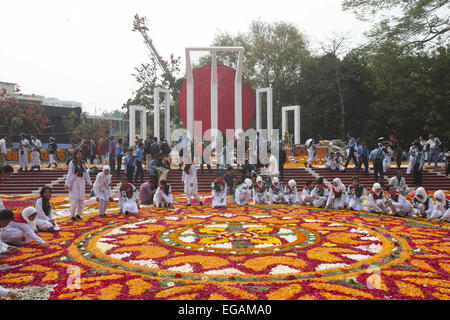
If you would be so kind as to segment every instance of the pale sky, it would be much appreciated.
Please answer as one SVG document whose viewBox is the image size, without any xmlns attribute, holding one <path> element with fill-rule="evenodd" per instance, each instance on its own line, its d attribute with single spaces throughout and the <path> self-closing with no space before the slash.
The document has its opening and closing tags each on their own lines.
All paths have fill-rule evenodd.
<svg viewBox="0 0 450 320">
<path fill-rule="evenodd" d="M 370 27 L 359 21 L 352 14 L 341 11 L 341 0 L 230 0 L 224 1 L 190 0 L 154 1 L 130 0 L 125 1 L 81 0 L 33 0 L 2 1 L 0 8 L 0 81 L 18 83 L 24 93 L 82 102 L 84 111 L 93 114 L 96 106 L 97 115 L 106 110 L 119 109 L 139 86 L 131 75 L 135 66 L 149 61 L 149 52 L 140 34 L 131 30 L 135 13 L 147 17 L 150 36 L 163 58 L 167 59 L 171 53 L 182 57 L 181 67 L 184 71 L 184 48 L 190 46 L 210 46 L 217 31 L 227 31 L 234 34 L 247 31 L 251 21 L 258 19 L 269 22 L 282 21 L 293 23 L 308 36 L 314 49 L 318 42 L 335 32 L 351 33 L 353 46 L 365 42 L 362 33 Z"/>
</svg>

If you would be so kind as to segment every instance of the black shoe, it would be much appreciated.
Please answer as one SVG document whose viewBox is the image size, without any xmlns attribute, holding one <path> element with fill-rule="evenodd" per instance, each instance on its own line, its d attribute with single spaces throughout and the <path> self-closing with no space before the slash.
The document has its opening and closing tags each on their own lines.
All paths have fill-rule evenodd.
<svg viewBox="0 0 450 320">
<path fill-rule="evenodd" d="M 201 206 L 203 206 L 203 202 L 201 200 L 199 204 Z"/>
<path fill-rule="evenodd" d="M 51 165 L 50 164 L 46 167 L 49 168 L 50 168 Z"/>
<path fill-rule="evenodd" d="M 191 205 L 192 204 L 187 204 L 187 207 L 190 207 Z"/>
<path fill-rule="evenodd" d="M 76 221 L 76 218 L 75 217 L 71 217 L 72 222 L 73 221 Z"/>
<path fill-rule="evenodd" d="M 125 215 L 129 215 L 129 211 L 127 211 L 126 210 Z"/>
<path fill-rule="evenodd" d="M 76 215 L 75 219 L 76 218 L 78 220 L 82 220 L 82 219 L 80 215 Z"/>
</svg>

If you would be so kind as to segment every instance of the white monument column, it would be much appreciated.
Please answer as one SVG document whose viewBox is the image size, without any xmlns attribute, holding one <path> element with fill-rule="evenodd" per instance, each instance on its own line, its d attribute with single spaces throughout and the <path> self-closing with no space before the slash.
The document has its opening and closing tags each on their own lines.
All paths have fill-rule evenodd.
<svg viewBox="0 0 450 320">
<path fill-rule="evenodd" d="M 190 56 L 190 49 L 186 47 L 186 70 L 187 92 L 187 108 L 186 110 L 187 114 L 186 118 L 187 124 L 186 123 L 187 130 L 192 139 L 194 135 L 194 83 L 193 74 Z"/>
<path fill-rule="evenodd" d="M 287 112 L 290 111 L 294 111 L 294 144 L 300 144 L 300 107 L 301 106 L 297 105 L 296 106 L 292 106 L 282 107 L 282 137 L 287 130 L 288 132 Z"/>
<path fill-rule="evenodd" d="M 238 67 L 236 71 L 235 86 L 235 128 L 236 132 L 241 132 L 243 127 L 242 122 L 242 75 L 243 53 L 243 48 L 239 49 Z"/>
<path fill-rule="evenodd" d="M 266 93 L 267 97 L 267 128 L 268 138 L 271 137 L 273 129 L 273 106 L 272 93 L 273 89 L 270 87 L 266 88 L 256 89 L 256 127 L 257 131 L 261 129 L 262 129 L 262 114 L 261 116 L 262 111 L 261 94 L 262 94 Z"/>
<path fill-rule="evenodd" d="M 130 147 L 134 147 L 135 145 L 136 129 L 136 120 L 135 122 L 136 117 L 135 116 L 136 112 L 139 112 L 140 118 L 140 132 L 139 137 L 144 139 L 145 140 L 147 135 L 147 131 L 146 112 L 147 112 L 146 107 L 133 105 L 129 107 L 129 137 L 130 135 L 129 143 Z"/>
<path fill-rule="evenodd" d="M 164 95 L 165 120 L 164 121 L 165 126 L 164 131 L 164 137 L 170 142 L 170 90 L 156 87 L 154 89 L 154 136 L 160 140 L 160 94 L 163 93 Z"/>
<path fill-rule="evenodd" d="M 214 129 L 218 129 L 218 82 L 217 59 L 217 55 L 215 51 L 213 51 L 212 54 L 211 78 L 211 127 L 212 128 L 214 133 Z"/>
</svg>

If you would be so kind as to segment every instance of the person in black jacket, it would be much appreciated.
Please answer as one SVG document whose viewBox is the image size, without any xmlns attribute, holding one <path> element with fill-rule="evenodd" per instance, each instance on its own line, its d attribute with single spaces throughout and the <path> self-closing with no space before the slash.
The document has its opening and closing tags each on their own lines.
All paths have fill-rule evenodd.
<svg viewBox="0 0 450 320">
<path fill-rule="evenodd" d="M 55 141 L 55 138 L 51 137 L 49 139 L 48 153 L 49 151 L 49 162 L 48 167 L 49 169 L 51 165 L 54 164 L 55 168 L 57 168 L 56 156 L 57 150 L 57 145 Z"/>
</svg>

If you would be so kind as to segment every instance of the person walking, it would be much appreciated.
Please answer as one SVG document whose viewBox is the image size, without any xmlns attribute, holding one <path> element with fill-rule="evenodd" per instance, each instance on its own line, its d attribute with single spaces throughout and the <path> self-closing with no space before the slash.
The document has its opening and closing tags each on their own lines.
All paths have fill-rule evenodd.
<svg viewBox="0 0 450 320">
<path fill-rule="evenodd" d="M 364 164 L 365 173 L 364 173 L 367 177 L 369 168 L 369 161 L 368 163 L 369 157 L 369 152 L 365 141 L 362 141 L 360 147 L 359 145 L 357 154 L 358 164 L 356 169 L 358 172 L 361 168 L 362 164 Z"/>
<path fill-rule="evenodd" d="M 344 147 L 344 150 L 349 149 L 347 160 L 344 166 L 344 170 L 345 172 L 351 160 L 353 160 L 353 161 L 356 167 L 358 165 L 358 161 L 356 157 L 355 153 L 357 150 L 357 144 L 355 139 L 354 139 L 350 133 L 347 136 L 349 140 L 348 144 Z"/>
<path fill-rule="evenodd" d="M 384 153 L 381 145 L 378 145 L 378 147 L 371 151 L 369 155 L 369 159 L 373 161 L 374 174 L 375 182 L 378 183 L 378 177 L 379 175 L 381 179 L 380 183 L 382 187 L 384 183 L 384 176 L 383 165 Z"/>
<path fill-rule="evenodd" d="M 49 161 L 48 168 L 50 168 L 53 163 L 56 169 L 57 167 L 56 157 L 57 149 L 57 145 L 55 141 L 55 138 L 51 137 L 49 139 L 48 153 L 49 151 Z"/>
<path fill-rule="evenodd" d="M 0 138 L 0 168 L 6 165 L 8 163 L 6 162 L 7 156 L 6 142 L 7 138 L 6 135 L 1 135 Z"/>
<path fill-rule="evenodd" d="M 417 145 L 416 148 L 413 170 L 414 179 L 414 183 L 417 187 L 422 185 L 422 173 L 423 167 L 425 160 L 425 158 L 422 145 Z"/>
<path fill-rule="evenodd" d="M 435 163 L 435 167 L 439 166 L 438 165 L 439 155 L 439 148 L 441 144 L 441 141 L 436 137 L 432 134 L 429 135 L 429 139 L 427 142 L 430 151 L 429 152 L 428 165 L 431 165 L 431 162 L 434 161 Z"/>
</svg>

